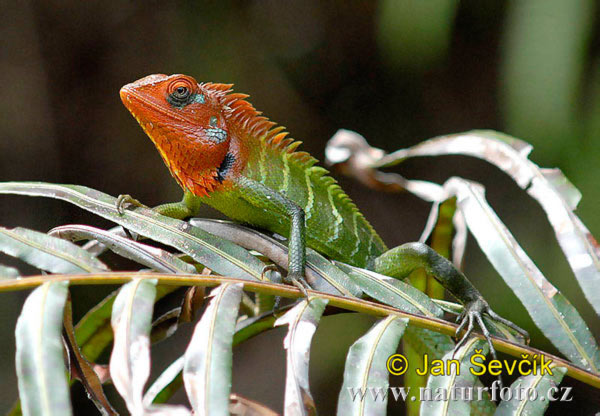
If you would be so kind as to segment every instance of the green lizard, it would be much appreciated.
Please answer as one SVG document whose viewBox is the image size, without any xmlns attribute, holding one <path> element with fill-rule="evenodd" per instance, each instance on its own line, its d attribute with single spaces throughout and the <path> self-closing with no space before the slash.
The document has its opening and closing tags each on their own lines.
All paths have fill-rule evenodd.
<svg viewBox="0 0 600 416">
<path fill-rule="evenodd" d="M 305 152 L 296 150 L 300 143 L 289 138 L 283 128 L 263 117 L 246 99 L 247 95 L 232 92 L 230 84 L 198 83 L 191 76 L 158 74 L 148 76 L 123 87 L 120 92 L 122 101 L 154 143 L 171 173 L 185 192 L 181 202 L 162 205 L 154 209 L 165 215 L 181 219 L 196 215 L 202 204 L 210 205 L 234 220 L 275 232 L 289 238 L 288 281 L 297 284 L 304 281 L 306 245 L 334 259 L 400 279 L 404 278 L 417 269 L 423 268 L 464 304 L 457 335 L 467 326 L 467 330 L 456 349 L 470 336 L 475 324 L 479 325 L 494 354 L 489 333 L 482 319 L 483 313 L 528 337 L 525 331 L 493 312 L 479 292 L 453 264 L 426 245 L 419 243 L 408 243 L 388 250 L 385 244 L 360 211 L 324 168 L 316 165 L 317 160 Z M 119 198 L 119 210 L 127 202 L 138 203 L 127 195 Z"/>
</svg>

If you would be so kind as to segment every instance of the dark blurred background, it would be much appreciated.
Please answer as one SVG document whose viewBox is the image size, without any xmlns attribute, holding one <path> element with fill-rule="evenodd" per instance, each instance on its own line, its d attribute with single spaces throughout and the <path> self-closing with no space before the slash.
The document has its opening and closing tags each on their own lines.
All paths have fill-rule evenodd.
<svg viewBox="0 0 600 416">
<path fill-rule="evenodd" d="M 592 0 L 463 1 L 445 0 L 324 1 L 130 1 L 126 2 L 74 1 L 2 1 L 0 5 L 0 180 L 35 180 L 86 185 L 113 195 L 129 193 L 150 206 L 179 199 L 181 193 L 149 140 L 121 104 L 118 94 L 120 86 L 151 73 L 186 73 L 201 81 L 236 83 L 236 90 L 250 94 L 253 104 L 304 142 L 304 148 L 322 160 L 325 142 L 341 127 L 363 134 L 373 145 L 392 151 L 434 136 L 477 128 L 492 128 L 512 134 L 535 145 L 532 160 L 545 167 L 560 167 L 584 194 L 578 213 L 593 233 L 600 234 L 600 220 L 596 208 L 600 199 L 600 68 L 599 4 Z M 597 335 L 599 321 L 585 301 L 557 245 L 541 208 L 503 174 L 482 161 L 462 157 L 411 160 L 397 168 L 405 177 L 442 181 L 455 174 L 484 183 L 489 201 L 545 274 L 577 307 Z M 348 314 L 324 318 L 312 346 L 311 388 L 322 414 L 334 413 L 347 348 L 372 322 L 371 318 Z M 284 375 L 283 331 L 279 329 L 256 338 L 235 349 L 233 391 L 282 410 Z M 346 179 L 339 180 L 390 246 L 419 238 L 430 206 L 408 194 L 384 195 L 364 188 Z M 108 224 L 68 204 L 49 200 L 2 196 L 0 202 L 0 226 L 26 226 L 42 231 L 66 223 Z M 534 346 L 556 352 L 533 326 L 525 311 L 470 239 L 465 270 L 498 312 L 532 332 Z M 0 353 L 0 413 L 6 410 L 17 395 L 14 371 L 14 326 L 25 294 L 1 294 L 0 327 L 4 336 Z M 154 348 L 154 373 L 161 370 L 189 338 L 189 329 Z M 597 391 L 564 379 L 575 388 L 576 408 L 598 410 Z M 79 315 L 106 292 L 80 288 L 73 290 L 75 309 Z M 79 415 L 91 409 L 77 399 Z"/>
</svg>

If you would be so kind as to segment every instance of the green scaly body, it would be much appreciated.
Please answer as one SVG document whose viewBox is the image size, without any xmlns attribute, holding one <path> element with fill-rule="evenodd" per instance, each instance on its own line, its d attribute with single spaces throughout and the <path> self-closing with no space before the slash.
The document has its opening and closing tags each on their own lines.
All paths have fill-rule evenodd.
<svg viewBox="0 0 600 416">
<path fill-rule="evenodd" d="M 283 148 L 271 144 L 269 140 L 272 136 L 264 135 L 259 138 L 247 137 L 245 142 L 250 143 L 249 159 L 241 174 L 266 186 L 290 199 L 302 208 L 305 213 L 306 235 L 307 245 L 326 255 L 359 267 L 366 267 L 377 257 L 387 250 L 386 245 L 356 206 L 324 168 L 316 165 L 317 160 L 303 152 L 289 152 L 297 146 L 298 142 L 292 143 Z M 222 212 L 230 218 L 275 232 L 287 237 L 290 230 L 290 220 L 288 216 L 261 208 L 247 202 L 245 198 L 244 190 L 235 187 L 222 191 L 216 190 L 208 197 L 198 197 L 188 194 L 186 199 L 194 206 L 199 203 L 205 203 Z"/>
</svg>

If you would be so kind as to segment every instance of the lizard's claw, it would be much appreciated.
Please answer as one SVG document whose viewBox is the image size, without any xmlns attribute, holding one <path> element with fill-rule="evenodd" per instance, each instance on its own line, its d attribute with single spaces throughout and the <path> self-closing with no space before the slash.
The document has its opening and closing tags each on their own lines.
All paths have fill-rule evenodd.
<svg viewBox="0 0 600 416">
<path fill-rule="evenodd" d="M 118 196 L 116 203 L 116 208 L 119 214 L 123 215 L 126 203 L 127 204 L 132 205 L 138 207 L 147 207 L 139 201 L 128 194 L 122 194 Z"/>
<path fill-rule="evenodd" d="M 311 299 L 306 289 L 311 289 L 311 288 L 302 275 L 289 274 L 283 279 L 288 283 L 290 283 L 297 287 L 307 299 L 309 303 Z"/>
<path fill-rule="evenodd" d="M 518 333 L 522 336 L 526 345 L 529 345 L 530 341 L 530 337 L 529 333 L 512 322 L 502 317 L 494 312 L 494 311 L 490 309 L 486 312 L 492 319 L 512 329 Z"/>
<path fill-rule="evenodd" d="M 497 355 L 491 339 L 491 335 L 483 320 L 483 313 L 489 315 L 492 319 L 500 322 L 508 326 L 523 335 L 526 340 L 530 338 L 527 332 L 511 322 L 501 317 L 491 310 L 490 306 L 484 299 L 480 298 L 466 304 L 461 314 L 457 319 L 460 323 L 455 333 L 457 339 L 464 328 L 467 327 L 465 334 L 457 343 L 452 354 L 453 359 L 456 353 L 465 343 L 474 330 L 475 324 L 479 326 L 488 344 L 493 359 L 497 360 Z M 500 388 L 502 388 L 502 379 L 500 375 L 498 377 Z"/>
</svg>

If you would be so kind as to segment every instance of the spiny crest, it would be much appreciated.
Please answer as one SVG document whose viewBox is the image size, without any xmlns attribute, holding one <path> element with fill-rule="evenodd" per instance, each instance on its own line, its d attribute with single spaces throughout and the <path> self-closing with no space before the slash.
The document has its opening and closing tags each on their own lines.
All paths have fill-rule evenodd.
<svg viewBox="0 0 600 416">
<path fill-rule="evenodd" d="M 283 126 L 278 126 L 253 107 L 251 103 L 246 100 L 249 96 L 245 94 L 232 92 L 232 84 L 226 84 L 204 83 L 203 87 L 215 93 L 227 108 L 228 118 L 241 126 L 253 137 L 259 138 L 263 144 L 280 153 L 289 161 L 294 162 L 305 169 L 309 169 L 314 180 L 319 181 L 331 193 L 332 197 L 337 199 L 352 211 L 358 213 L 360 217 L 364 218 L 354 203 L 339 185 L 335 179 L 328 175 L 328 170 L 315 164 L 319 161 L 307 152 L 296 150 L 302 142 L 287 138 L 288 133 Z M 376 233 L 366 219 L 365 221 L 371 232 Z"/>
<path fill-rule="evenodd" d="M 246 100 L 250 95 L 232 92 L 232 84 L 203 83 L 202 87 L 214 93 L 221 101 L 226 108 L 228 119 L 238 123 L 249 135 L 259 138 L 268 146 L 274 150 L 287 154 L 288 159 L 300 164 L 308 168 L 318 162 L 309 153 L 302 151 L 296 151 L 302 142 L 294 140 L 290 138 L 285 138 L 288 134 L 283 126 L 278 126 L 266 117 L 262 116 L 262 112 L 255 109 L 251 103 Z"/>
</svg>

